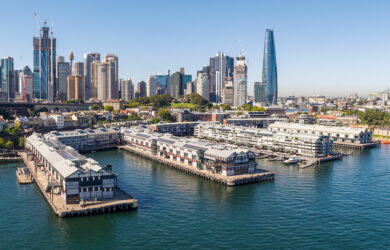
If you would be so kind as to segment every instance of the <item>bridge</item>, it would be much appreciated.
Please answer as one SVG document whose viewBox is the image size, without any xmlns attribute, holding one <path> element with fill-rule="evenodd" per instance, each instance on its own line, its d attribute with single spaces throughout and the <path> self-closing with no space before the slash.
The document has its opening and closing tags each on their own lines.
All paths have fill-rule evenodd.
<svg viewBox="0 0 390 250">
<path fill-rule="evenodd" d="M 30 103 L 14 102 L 0 102 L 0 109 L 6 110 L 12 114 L 23 115 L 28 115 L 29 111 L 42 112 L 68 112 L 85 110 L 89 110 L 93 103 L 82 103 L 78 104 L 62 103 L 34 103 L 28 102 Z"/>
</svg>

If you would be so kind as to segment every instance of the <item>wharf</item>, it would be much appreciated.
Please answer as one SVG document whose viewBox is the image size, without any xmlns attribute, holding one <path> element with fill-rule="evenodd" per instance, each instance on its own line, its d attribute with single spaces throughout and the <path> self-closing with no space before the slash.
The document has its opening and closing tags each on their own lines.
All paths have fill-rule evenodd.
<svg viewBox="0 0 390 250">
<path fill-rule="evenodd" d="M 33 178 L 30 172 L 27 168 L 18 168 L 16 172 L 17 180 L 19 184 L 28 184 L 33 183 Z"/>
<path fill-rule="evenodd" d="M 316 158 L 301 156 L 299 155 L 293 156 L 299 159 L 298 167 L 302 169 L 313 166 L 320 163 L 325 162 L 337 160 L 339 160 L 346 156 L 345 154 L 337 153 L 339 154 L 324 157 Z M 287 159 L 291 157 L 291 154 L 280 152 L 275 152 L 267 150 L 252 148 L 249 149 L 251 150 L 257 154 L 258 158 L 271 158 L 270 161 L 282 161 Z"/>
<path fill-rule="evenodd" d="M 59 217 L 76 216 L 80 216 L 122 211 L 138 209 L 138 201 L 128 194 L 118 188 L 114 188 L 114 197 L 107 199 L 100 199 L 96 201 L 86 201 L 82 203 L 70 204 L 66 204 L 66 203 L 59 194 L 55 194 L 52 192 L 46 192 L 46 189 L 49 184 L 46 175 L 41 169 L 40 164 L 29 157 L 34 155 L 30 153 L 22 152 L 20 154 L 26 166 L 30 171 L 30 172 L 42 193 L 53 210 Z"/>
<path fill-rule="evenodd" d="M 208 171 L 199 169 L 168 159 L 160 157 L 146 151 L 141 150 L 131 146 L 125 145 L 127 146 L 118 146 L 119 149 L 134 153 L 140 156 L 156 161 L 165 165 L 184 172 L 191 175 L 195 175 L 201 177 L 205 179 L 229 186 L 233 186 L 266 181 L 270 181 L 274 180 L 275 176 L 273 172 L 258 169 L 256 173 L 250 174 L 244 174 L 233 176 L 225 176 L 218 174 L 212 173 Z"/>
<path fill-rule="evenodd" d="M 0 163 L 7 163 L 18 162 L 22 160 L 22 158 L 17 156 L 1 156 L 0 159 Z"/>
<path fill-rule="evenodd" d="M 381 143 L 377 141 L 374 141 L 370 143 L 359 144 L 355 143 L 342 142 L 338 142 L 334 141 L 334 143 L 333 143 L 335 147 L 353 148 L 358 149 L 363 149 L 367 148 L 376 147 L 381 145 Z"/>
</svg>

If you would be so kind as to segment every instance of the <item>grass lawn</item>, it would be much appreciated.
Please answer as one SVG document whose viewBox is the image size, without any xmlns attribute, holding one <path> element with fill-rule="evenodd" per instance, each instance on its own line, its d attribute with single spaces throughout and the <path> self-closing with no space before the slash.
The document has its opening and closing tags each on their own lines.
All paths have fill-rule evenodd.
<svg viewBox="0 0 390 250">
<path fill-rule="evenodd" d="M 188 103 L 171 103 L 171 106 L 174 108 L 181 108 L 188 109 L 192 109 L 196 107 L 196 104 Z"/>
</svg>

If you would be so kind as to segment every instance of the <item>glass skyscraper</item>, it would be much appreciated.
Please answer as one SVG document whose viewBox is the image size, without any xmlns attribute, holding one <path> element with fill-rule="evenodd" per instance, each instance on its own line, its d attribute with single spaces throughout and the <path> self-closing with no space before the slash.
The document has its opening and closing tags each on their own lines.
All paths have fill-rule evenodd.
<svg viewBox="0 0 390 250">
<path fill-rule="evenodd" d="M 8 58 L 1 59 L 0 62 L 0 101 L 4 102 L 8 102 L 14 93 L 10 93 L 15 91 L 14 90 L 14 61 L 12 57 L 6 57 Z"/>
<path fill-rule="evenodd" d="M 266 99 L 267 104 L 270 105 L 277 104 L 278 93 L 277 72 L 276 56 L 275 49 L 273 30 L 267 28 L 265 35 L 264 51 L 263 64 L 262 81 L 265 85 Z"/>
<path fill-rule="evenodd" d="M 58 93 L 56 81 L 56 39 L 49 35 L 49 29 L 47 26 L 43 26 L 40 31 L 40 37 L 33 37 L 33 45 L 34 49 L 33 54 L 33 61 L 34 67 L 33 92 L 34 98 L 52 101 L 58 97 Z"/>
<path fill-rule="evenodd" d="M 214 57 L 210 58 L 210 69 L 209 67 L 210 75 L 210 96 L 211 101 L 218 103 L 222 103 L 222 95 L 226 80 L 233 77 L 234 69 L 234 58 L 226 55 L 220 52 Z"/>
</svg>

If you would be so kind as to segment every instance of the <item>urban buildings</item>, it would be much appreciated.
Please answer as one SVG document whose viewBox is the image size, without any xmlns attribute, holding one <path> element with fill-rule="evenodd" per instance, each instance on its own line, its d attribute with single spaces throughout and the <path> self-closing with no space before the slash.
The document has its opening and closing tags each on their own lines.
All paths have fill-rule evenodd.
<svg viewBox="0 0 390 250">
<path fill-rule="evenodd" d="M 14 61 L 12 57 L 8 57 L 0 60 L 0 101 L 3 102 L 9 102 L 12 97 L 13 99 L 15 92 L 15 88 L 14 83 L 15 85 L 14 65 Z"/>
<path fill-rule="evenodd" d="M 223 91 L 222 99 L 224 104 L 229 104 L 227 105 L 233 106 L 236 99 L 237 98 L 236 93 L 238 93 L 234 88 L 234 83 L 232 78 L 229 78 L 225 83 L 225 85 Z M 245 94 L 246 92 L 246 85 L 245 87 Z M 240 89 L 241 91 L 241 88 Z"/>
<path fill-rule="evenodd" d="M 131 146 L 151 153 L 163 159 L 170 159 L 186 166 L 204 170 L 208 170 L 216 174 L 220 174 L 223 176 L 233 176 L 242 174 L 255 173 L 256 167 L 255 154 L 246 149 L 213 143 L 192 138 L 182 138 L 173 136 L 168 134 L 154 133 L 147 130 L 146 131 L 139 128 L 128 129 L 123 131 L 124 135 L 124 141 Z"/>
<path fill-rule="evenodd" d="M 277 151 L 305 156 L 314 158 L 327 156 L 333 153 L 332 146 L 332 140 L 329 139 L 329 136 L 281 132 L 274 132 L 269 130 L 234 126 L 226 126 L 218 124 L 199 123 L 194 130 L 194 135 L 199 138 L 203 138 L 245 146 Z"/>
<path fill-rule="evenodd" d="M 152 96 L 157 94 L 158 92 L 158 86 L 159 88 L 157 77 L 153 75 L 152 75 L 150 76 L 149 76 L 146 82 L 146 96 Z"/>
<path fill-rule="evenodd" d="M 238 107 L 243 105 L 247 103 L 247 67 L 244 56 L 240 56 L 236 58 L 236 64 L 234 74 L 234 106 Z"/>
<path fill-rule="evenodd" d="M 34 65 L 33 69 L 34 73 L 33 88 L 33 94 L 35 99 L 40 99 L 45 100 L 54 101 L 55 93 L 57 93 L 55 80 L 56 82 L 56 40 L 53 36 L 49 36 L 49 29 L 45 23 L 43 27 L 41 27 L 40 32 L 40 37 L 33 37 L 33 59 Z"/>
<path fill-rule="evenodd" d="M 146 97 L 147 95 L 147 85 L 145 81 L 141 81 L 137 83 L 136 93 L 135 94 L 135 98 L 139 98 Z"/>
<path fill-rule="evenodd" d="M 172 97 L 177 99 L 178 98 L 183 95 L 184 95 L 184 89 L 183 76 L 181 72 L 176 72 L 169 76 L 168 84 L 167 93 Z"/>
<path fill-rule="evenodd" d="M 118 99 L 119 96 L 118 83 L 115 79 L 116 79 L 116 62 L 104 62 L 94 61 L 91 66 L 92 77 L 91 92 L 92 93 L 91 98 L 103 101 L 110 99 Z"/>
<path fill-rule="evenodd" d="M 363 144 L 372 143 L 372 132 L 367 129 L 347 127 L 328 126 L 318 125 L 305 124 L 293 123 L 285 123 L 277 122 L 269 125 L 269 130 L 277 132 L 284 132 L 297 134 L 314 135 L 324 135 L 328 136 L 333 139 L 334 143 L 341 145 L 356 144 L 358 145 Z"/>
<path fill-rule="evenodd" d="M 264 51 L 263 60 L 263 64 L 262 81 L 265 85 L 266 100 L 268 105 L 273 105 L 277 104 L 278 91 L 277 69 L 275 48 L 273 30 L 267 29 L 265 34 Z"/>
<path fill-rule="evenodd" d="M 77 62 L 73 63 L 72 67 L 71 71 L 72 70 L 71 74 L 74 75 L 78 75 L 83 77 L 84 79 L 84 63 L 82 62 Z"/>
<path fill-rule="evenodd" d="M 130 78 L 128 79 L 120 79 L 121 96 L 121 100 L 122 99 L 127 101 L 130 100 L 134 98 L 134 86 L 131 79 Z"/>
<path fill-rule="evenodd" d="M 56 56 L 57 78 L 57 88 L 56 99 L 63 101 L 67 100 L 68 92 L 68 77 L 71 73 L 70 63 L 64 61 L 64 57 L 60 56 Z"/>
<path fill-rule="evenodd" d="M 100 54 L 98 53 L 85 53 L 84 56 L 84 68 L 83 73 L 84 71 L 85 92 L 85 99 L 88 100 L 91 98 L 91 88 L 92 77 L 91 66 L 92 64 L 95 60 L 100 62 Z"/>
<path fill-rule="evenodd" d="M 31 102 L 33 98 L 33 74 L 31 70 L 28 66 L 25 66 L 21 72 L 19 72 L 19 91 L 20 99 L 26 102 Z"/>
<path fill-rule="evenodd" d="M 76 99 L 80 100 L 84 100 L 85 96 L 83 95 L 85 94 L 84 91 L 85 88 L 84 83 L 84 79 L 82 75 L 70 75 L 69 74 L 68 79 L 67 100 L 72 100 Z"/>
<path fill-rule="evenodd" d="M 261 82 L 255 82 L 254 85 L 254 93 L 255 103 L 261 103 L 259 104 L 265 105 L 267 102 L 266 90 L 266 86 L 265 83 Z"/>
<path fill-rule="evenodd" d="M 36 157 L 36 161 L 41 161 L 41 167 L 44 169 L 50 184 L 47 188 L 60 187 L 60 194 L 62 198 L 67 204 L 72 203 L 78 203 L 82 200 L 94 200 L 102 198 L 112 198 L 114 194 L 114 189 L 117 184 L 116 175 L 98 164 L 95 160 L 86 157 L 80 154 L 73 148 L 55 139 L 50 139 L 39 134 L 34 133 L 26 139 L 26 150 L 32 153 Z"/>
<path fill-rule="evenodd" d="M 216 103 L 222 103 L 222 99 L 223 91 L 227 77 L 233 77 L 234 67 L 234 58 L 230 57 L 220 52 L 214 57 L 210 58 L 210 66 L 209 70 L 210 80 L 210 96 L 210 100 Z"/>
<path fill-rule="evenodd" d="M 196 81 L 196 92 L 205 99 L 209 101 L 210 101 L 210 84 L 209 75 L 206 73 L 201 72 L 199 73 L 198 73 Z"/>
</svg>

